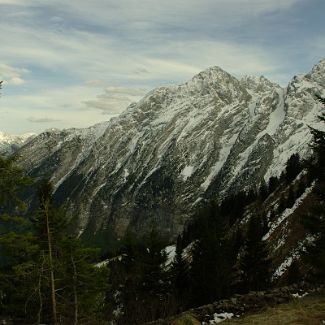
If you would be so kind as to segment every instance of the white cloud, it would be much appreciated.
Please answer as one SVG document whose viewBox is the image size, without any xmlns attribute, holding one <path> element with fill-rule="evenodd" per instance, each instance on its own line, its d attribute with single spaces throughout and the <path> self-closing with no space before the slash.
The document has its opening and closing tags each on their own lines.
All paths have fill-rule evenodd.
<svg viewBox="0 0 325 325">
<path fill-rule="evenodd" d="M 118 114 L 125 110 L 130 103 L 138 100 L 147 92 L 145 89 L 141 89 L 121 87 L 107 87 L 103 93 L 97 96 L 95 100 L 90 100 L 84 101 L 85 106 L 90 109 L 94 108 L 101 110 L 103 114 L 114 115 Z"/>
<path fill-rule="evenodd" d="M 0 79 L 14 86 L 15 96 L 8 96 L 4 88 L 2 92 L 0 115 L 6 107 L 7 120 L 0 119 L 0 129 L 8 125 L 9 118 L 19 115 L 25 121 L 32 116 L 35 120 L 47 118 L 60 121 L 55 122 L 55 127 L 84 126 L 106 119 L 102 114 L 118 114 L 131 102 L 137 100 L 144 94 L 144 90 L 167 84 L 184 82 L 205 68 L 216 65 L 239 77 L 244 74 L 264 75 L 272 80 L 285 84 L 291 76 L 291 70 L 286 68 L 291 61 L 290 53 L 301 57 L 304 52 L 299 38 L 299 48 L 294 48 L 290 42 L 277 44 L 279 38 L 290 29 L 297 34 L 295 23 L 284 29 L 293 18 L 290 14 L 296 5 L 307 2 L 307 0 L 160 0 L 90 0 L 55 0 L 51 1 L 37 0 L 0 0 L 0 8 L 4 10 L 0 23 L 1 60 L 6 64 L 0 64 Z M 323 40 L 319 39 L 308 52 L 315 57 L 324 49 Z M 278 26 L 277 16 L 285 17 Z M 31 127 L 37 127 L 37 123 L 30 121 Z M 27 67 L 29 71 L 18 67 Z M 268 38 L 272 40 L 266 45 Z"/>
<path fill-rule="evenodd" d="M 25 69 L 15 68 L 9 65 L 2 63 L 0 63 L 0 78 L 3 82 L 3 84 L 16 85 L 21 85 L 25 83 L 25 80 L 21 77 L 29 72 Z"/>
<path fill-rule="evenodd" d="M 27 119 L 29 122 L 36 123 L 48 123 L 59 122 L 62 120 L 52 118 L 44 117 L 42 118 L 38 117 L 34 117 L 32 116 Z"/>
</svg>

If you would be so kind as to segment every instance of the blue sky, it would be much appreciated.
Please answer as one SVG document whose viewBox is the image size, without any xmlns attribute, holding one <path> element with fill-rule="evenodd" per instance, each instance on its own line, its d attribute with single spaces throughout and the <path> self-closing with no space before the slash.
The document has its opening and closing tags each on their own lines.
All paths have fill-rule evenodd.
<svg viewBox="0 0 325 325">
<path fill-rule="evenodd" d="M 0 131 L 17 134 L 28 132 L 39 132 L 48 128 L 86 127 L 117 115 L 131 102 L 137 100 L 153 87 L 184 82 L 200 71 L 216 65 L 238 77 L 245 75 L 263 75 L 284 86 L 295 74 L 308 72 L 325 54 L 325 0 L 319 0 L 116 0 L 0 0 L 0 80 L 5 80 L 0 101 Z"/>
</svg>

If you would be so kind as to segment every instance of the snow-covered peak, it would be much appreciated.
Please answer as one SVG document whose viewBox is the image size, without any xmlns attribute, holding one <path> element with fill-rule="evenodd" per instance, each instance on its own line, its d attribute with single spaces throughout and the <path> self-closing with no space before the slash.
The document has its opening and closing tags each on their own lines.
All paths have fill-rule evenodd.
<svg viewBox="0 0 325 325">
<path fill-rule="evenodd" d="M 37 135 L 34 133 L 28 133 L 20 135 L 13 135 L 5 133 L 0 131 L 0 155 L 6 155 L 14 153 L 16 150 L 34 138 Z"/>
<path fill-rule="evenodd" d="M 325 58 L 322 58 L 319 62 L 319 63 L 314 66 L 312 70 L 312 72 L 316 71 L 320 71 L 320 70 L 324 72 L 325 72 Z"/>
<path fill-rule="evenodd" d="M 200 89 L 203 87 L 221 88 L 233 85 L 238 85 L 239 81 L 233 76 L 219 67 L 217 66 L 213 66 L 201 72 L 196 75 L 190 80 L 185 84 L 188 88 L 192 87 Z"/>
<path fill-rule="evenodd" d="M 214 81 L 218 81 L 226 79 L 233 78 L 229 73 L 225 71 L 221 68 L 217 66 L 212 66 L 194 76 L 192 79 L 193 80 L 202 79 Z"/>
<path fill-rule="evenodd" d="M 324 84 L 325 82 L 325 58 L 321 60 L 320 61 L 320 62 L 313 67 L 312 71 L 308 74 L 307 73 L 306 78 L 310 79 L 320 84 Z"/>
<path fill-rule="evenodd" d="M 265 77 L 263 76 L 249 76 L 247 75 L 242 78 L 241 77 L 240 83 L 248 90 L 250 90 L 258 93 L 267 91 L 274 90 L 274 88 L 280 88 L 280 87 L 277 83 L 272 82 Z"/>
<path fill-rule="evenodd" d="M 157 220 L 157 228 L 175 236 L 201 203 L 216 197 L 221 198 L 233 192 L 248 189 L 259 184 L 264 179 L 281 174 L 289 157 L 298 152 L 303 159 L 309 154 L 311 137 L 309 126 L 314 117 L 318 115 L 321 106 L 313 95 L 317 90 L 320 95 L 325 89 L 325 84 L 315 80 L 322 77 L 315 67 L 312 78 L 305 76 L 294 78 L 287 91 L 263 77 L 245 77 L 240 81 L 218 67 L 212 67 L 200 73 L 184 84 L 158 88 L 150 92 L 137 103 L 131 104 L 127 110 L 113 120 L 87 129 L 70 129 L 55 133 L 43 133 L 21 149 L 21 164 L 35 177 L 48 175 L 55 185 L 55 194 L 59 201 L 66 203 L 69 210 L 79 216 L 78 231 L 97 231 L 111 226 L 121 235 L 129 227 L 138 232 L 145 231 L 152 224 L 152 220 Z"/>
<path fill-rule="evenodd" d="M 36 136 L 36 134 L 34 133 L 28 133 L 20 135 L 13 135 L 3 132 L 0 131 L 0 143 L 4 143 L 15 144 L 23 143 L 32 138 Z"/>
</svg>

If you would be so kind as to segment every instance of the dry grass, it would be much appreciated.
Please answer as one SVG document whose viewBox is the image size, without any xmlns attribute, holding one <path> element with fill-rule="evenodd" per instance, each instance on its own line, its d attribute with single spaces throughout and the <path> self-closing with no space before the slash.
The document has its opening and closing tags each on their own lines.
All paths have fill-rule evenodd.
<svg viewBox="0 0 325 325">
<path fill-rule="evenodd" d="M 191 315 L 185 315 L 175 320 L 170 324 L 172 325 L 201 325 L 201 323 Z"/>
<path fill-rule="evenodd" d="M 250 315 L 222 322 L 223 325 L 238 325 L 236 324 L 246 325 L 320 325 L 325 324 L 325 295 L 320 296 L 308 296 L 301 299 L 295 299 L 290 303 L 281 305 L 271 308 L 266 309 L 265 311 L 258 314 Z"/>
</svg>

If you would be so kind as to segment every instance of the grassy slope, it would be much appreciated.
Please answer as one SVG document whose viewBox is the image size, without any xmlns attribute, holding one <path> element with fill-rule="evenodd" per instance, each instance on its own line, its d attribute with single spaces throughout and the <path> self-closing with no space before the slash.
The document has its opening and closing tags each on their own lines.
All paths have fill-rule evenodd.
<svg viewBox="0 0 325 325">
<path fill-rule="evenodd" d="M 298 325 L 302 324 L 311 325 L 318 325 L 325 324 L 325 295 L 318 296 L 309 296 L 299 299 L 294 299 L 291 303 L 279 305 L 272 308 L 268 308 L 262 312 L 226 321 L 222 322 L 223 325 L 235 325 L 239 324 L 244 325 L 261 325 L 259 324 L 268 325 Z"/>
</svg>

